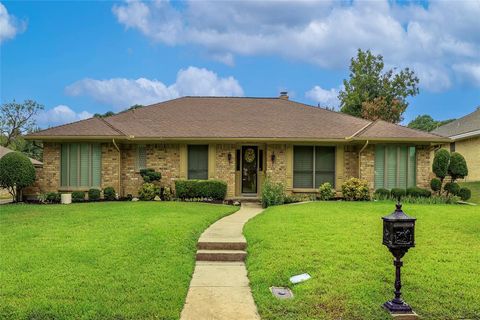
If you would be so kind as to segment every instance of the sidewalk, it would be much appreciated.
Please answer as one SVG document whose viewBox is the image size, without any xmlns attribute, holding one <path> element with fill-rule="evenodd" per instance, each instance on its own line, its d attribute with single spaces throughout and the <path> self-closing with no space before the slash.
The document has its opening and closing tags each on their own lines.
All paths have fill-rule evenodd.
<svg viewBox="0 0 480 320">
<path fill-rule="evenodd" d="M 239 211 L 218 221 L 209 227 L 201 236 L 198 243 L 197 261 L 184 308 L 181 314 L 181 320 L 227 320 L 234 319 L 239 320 L 260 319 L 250 289 L 244 260 L 246 256 L 246 241 L 242 233 L 243 227 L 248 220 L 261 212 L 262 208 L 257 204 L 243 204 Z"/>
</svg>

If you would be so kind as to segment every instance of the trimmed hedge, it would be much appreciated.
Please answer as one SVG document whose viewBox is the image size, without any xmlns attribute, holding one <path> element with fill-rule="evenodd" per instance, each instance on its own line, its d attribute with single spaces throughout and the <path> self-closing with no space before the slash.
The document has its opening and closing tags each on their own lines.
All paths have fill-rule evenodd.
<svg viewBox="0 0 480 320">
<path fill-rule="evenodd" d="M 390 191 L 388 189 L 382 188 L 378 188 L 374 193 L 375 196 L 380 198 L 385 199 L 390 197 Z"/>
<path fill-rule="evenodd" d="M 181 199 L 202 198 L 210 198 L 214 200 L 224 200 L 226 196 L 227 190 L 227 186 L 226 182 L 219 180 L 175 180 L 175 189 L 176 197 Z"/>
<path fill-rule="evenodd" d="M 442 184 L 441 180 L 437 178 L 433 178 L 430 183 L 430 186 L 433 191 L 437 192 L 441 190 Z"/>
<path fill-rule="evenodd" d="M 103 189 L 104 199 L 108 201 L 112 201 L 116 200 L 116 192 L 114 188 L 112 187 L 107 187 Z"/>
<path fill-rule="evenodd" d="M 345 182 L 341 185 L 343 197 L 348 201 L 366 201 L 370 200 L 370 196 L 369 192 L 368 181 L 356 178 L 351 178 Z"/>
<path fill-rule="evenodd" d="M 72 202 L 76 203 L 79 202 L 84 202 L 85 200 L 85 192 L 83 191 L 75 191 L 73 192 L 72 193 Z"/>
<path fill-rule="evenodd" d="M 160 188 L 152 183 L 144 183 L 139 190 L 138 193 L 140 200 L 146 201 L 150 201 L 154 200 L 155 196 L 159 195 L 160 191 Z"/>
<path fill-rule="evenodd" d="M 458 196 L 464 201 L 466 201 L 470 199 L 471 197 L 471 190 L 469 188 L 463 187 L 459 189 Z"/>
<path fill-rule="evenodd" d="M 408 196 L 420 198 L 421 197 L 426 198 L 431 197 L 431 193 L 429 190 L 416 187 L 406 188 L 406 195 Z"/>
<path fill-rule="evenodd" d="M 88 190 L 88 200 L 91 201 L 98 201 L 100 199 L 101 191 L 98 189 L 93 188 Z"/>
<path fill-rule="evenodd" d="M 452 152 L 451 154 L 449 167 L 448 168 L 448 173 L 451 177 L 453 182 L 458 179 L 461 179 L 468 175 L 468 169 L 465 158 L 459 153 L 457 152 Z"/>
<path fill-rule="evenodd" d="M 56 192 L 50 192 L 45 195 L 45 201 L 48 203 L 60 203 L 61 199 L 61 194 Z"/>
<path fill-rule="evenodd" d="M 392 188 L 391 191 L 391 196 L 395 199 L 402 198 L 406 196 L 406 190 L 401 188 Z"/>
<path fill-rule="evenodd" d="M 444 190 L 448 192 L 448 194 L 457 195 L 458 195 L 459 191 L 460 191 L 460 187 L 457 183 L 453 182 L 449 182 L 445 184 L 444 189 Z"/>
</svg>

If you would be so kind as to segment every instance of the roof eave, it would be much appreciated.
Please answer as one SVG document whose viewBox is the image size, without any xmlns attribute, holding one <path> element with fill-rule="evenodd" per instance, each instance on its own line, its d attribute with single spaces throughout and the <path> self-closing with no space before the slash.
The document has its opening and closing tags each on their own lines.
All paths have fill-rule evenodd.
<svg viewBox="0 0 480 320">
<path fill-rule="evenodd" d="M 448 143 L 453 141 L 449 138 L 444 138 L 440 137 L 436 138 L 421 138 L 403 137 L 405 138 L 399 137 L 394 137 L 396 138 L 388 137 L 353 137 L 352 140 L 360 141 L 364 141 L 387 142 L 414 142 L 418 143 L 422 142 L 427 143 Z"/>
<path fill-rule="evenodd" d="M 110 140 L 114 139 L 118 140 L 127 139 L 127 137 L 121 136 L 77 136 L 61 135 L 63 136 L 57 135 L 27 135 L 23 137 L 26 140 L 39 140 L 46 141 L 67 140 Z"/>
</svg>

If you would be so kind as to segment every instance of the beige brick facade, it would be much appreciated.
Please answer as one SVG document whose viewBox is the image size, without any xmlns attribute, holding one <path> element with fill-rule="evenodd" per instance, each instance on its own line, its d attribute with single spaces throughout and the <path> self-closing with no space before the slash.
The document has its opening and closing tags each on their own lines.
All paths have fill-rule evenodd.
<svg viewBox="0 0 480 320">
<path fill-rule="evenodd" d="M 235 181 L 236 173 L 235 175 L 236 166 L 235 162 L 236 152 L 236 144 L 215 144 L 215 159 L 214 178 L 225 181 L 227 184 L 227 197 L 231 198 L 235 196 Z M 228 156 L 230 153 L 231 161 L 228 160 Z"/>
<path fill-rule="evenodd" d="M 113 186 L 121 195 L 131 194 L 136 195 L 143 182 L 137 168 L 137 146 L 133 144 L 127 144 L 119 145 L 121 154 L 112 143 L 102 143 L 102 176 L 101 187 Z M 357 177 L 369 181 L 369 186 L 373 191 L 374 185 L 374 175 L 375 145 L 369 144 L 359 155 L 360 145 L 339 145 L 337 151 L 337 172 L 342 176 L 337 178 L 337 182 L 346 180 L 352 177 Z M 232 198 L 240 195 L 241 175 L 236 170 L 236 150 L 241 148 L 241 144 L 225 143 L 210 144 L 209 159 L 209 178 L 220 179 L 227 183 L 227 197 Z M 174 187 L 174 181 L 181 177 L 181 163 L 186 163 L 185 145 L 179 144 L 146 144 L 147 168 L 152 168 L 162 174 L 161 185 Z M 293 144 L 265 144 L 258 148 L 265 150 L 263 160 L 265 173 L 273 182 L 282 182 L 290 193 L 292 189 L 293 171 Z M 30 189 L 35 193 L 56 191 L 60 190 L 60 143 L 45 143 L 44 144 L 44 168 L 37 171 L 37 184 Z M 424 188 L 428 188 L 431 176 L 430 159 L 430 147 L 420 145 L 417 149 L 417 185 Z M 263 173 L 259 172 L 258 190 L 260 190 Z M 272 155 L 275 155 L 275 159 L 272 163 Z M 342 187 L 338 184 L 337 191 Z M 343 168 L 338 167 L 343 164 Z"/>
<path fill-rule="evenodd" d="M 431 170 L 430 159 L 431 151 L 428 146 L 417 146 L 416 151 L 416 182 L 418 187 L 425 188 L 430 188 L 430 181 L 433 176 Z"/>
<path fill-rule="evenodd" d="M 369 187 L 372 191 L 374 188 L 374 178 L 375 174 L 374 170 L 375 160 L 375 152 L 374 145 L 368 145 L 360 154 L 359 178 L 369 181 L 368 182 Z"/>
</svg>

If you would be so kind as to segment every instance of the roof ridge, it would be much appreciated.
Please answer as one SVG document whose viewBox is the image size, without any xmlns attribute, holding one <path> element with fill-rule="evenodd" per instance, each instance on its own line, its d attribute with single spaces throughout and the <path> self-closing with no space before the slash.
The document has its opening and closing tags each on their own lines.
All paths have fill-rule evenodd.
<svg viewBox="0 0 480 320">
<path fill-rule="evenodd" d="M 94 119 L 98 119 L 98 117 L 96 117 L 92 116 L 92 117 L 87 118 L 75 121 L 62 124 L 46 128 L 39 131 L 33 132 L 28 134 L 36 134 L 48 130 L 55 128 L 58 128 L 68 126 L 72 124 L 78 123 Z"/>
<path fill-rule="evenodd" d="M 371 122 L 369 123 L 353 134 L 352 136 L 348 137 L 347 138 L 351 139 L 364 132 L 369 128 L 375 123 L 379 120 L 378 119 L 374 121 L 368 120 Z"/>
<path fill-rule="evenodd" d="M 121 134 L 125 136 L 128 136 L 125 133 L 108 122 L 104 118 L 100 117 L 99 119 L 101 120 L 108 126 L 113 130 L 116 131 Z"/>
</svg>

